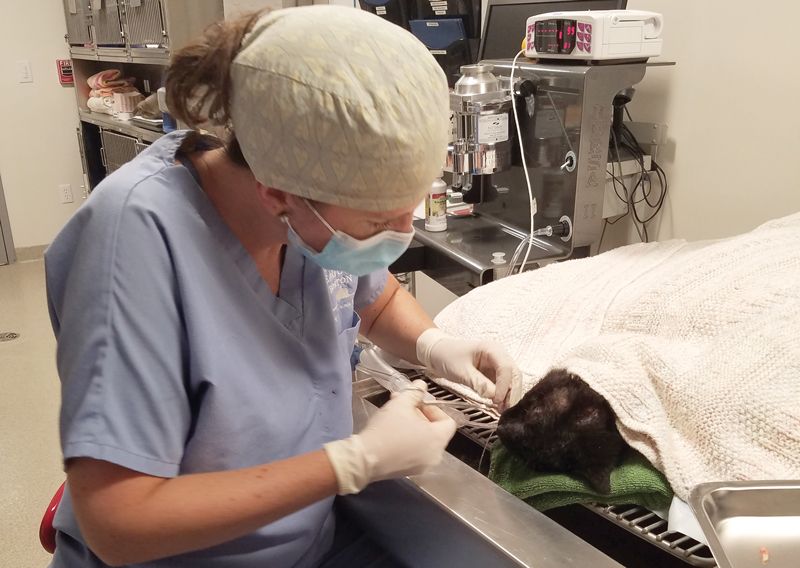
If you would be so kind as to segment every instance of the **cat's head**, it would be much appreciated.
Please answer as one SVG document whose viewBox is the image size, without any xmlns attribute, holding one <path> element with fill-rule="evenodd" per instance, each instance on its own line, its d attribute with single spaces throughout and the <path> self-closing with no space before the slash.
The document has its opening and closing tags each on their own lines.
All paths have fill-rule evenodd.
<svg viewBox="0 0 800 568">
<path fill-rule="evenodd" d="M 597 492 L 608 494 L 610 490 L 610 474 L 619 462 L 626 445 L 615 425 L 615 416 L 608 402 L 577 376 L 558 368 L 550 372 L 527 393 L 518 404 L 505 411 L 500 417 L 497 433 L 504 445 L 536 471 L 565 473 L 583 476 Z"/>
</svg>

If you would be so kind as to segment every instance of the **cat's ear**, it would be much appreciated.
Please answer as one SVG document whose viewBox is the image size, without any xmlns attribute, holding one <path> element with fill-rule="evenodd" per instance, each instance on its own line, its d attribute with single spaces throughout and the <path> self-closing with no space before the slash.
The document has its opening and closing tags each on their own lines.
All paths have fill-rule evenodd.
<svg viewBox="0 0 800 568">
<path fill-rule="evenodd" d="M 598 465 L 589 467 L 584 471 L 580 472 L 582 476 L 586 479 L 591 487 L 600 494 L 607 495 L 610 493 L 610 477 L 614 467 L 613 463 L 606 465 Z"/>
</svg>

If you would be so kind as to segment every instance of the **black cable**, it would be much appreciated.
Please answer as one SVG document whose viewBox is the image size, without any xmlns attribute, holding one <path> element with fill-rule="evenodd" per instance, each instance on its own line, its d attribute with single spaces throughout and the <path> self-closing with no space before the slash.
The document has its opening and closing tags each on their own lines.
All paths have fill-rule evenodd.
<svg viewBox="0 0 800 568">
<path fill-rule="evenodd" d="M 643 198 L 639 202 L 643 201 L 648 201 L 649 192 L 646 188 L 647 173 L 644 164 L 644 154 L 636 145 L 628 143 L 628 141 L 624 139 L 623 144 L 626 149 L 631 152 L 638 164 L 640 169 L 639 179 L 631 192 L 630 197 L 632 212 L 634 218 L 641 226 L 641 231 L 637 230 L 642 241 L 649 242 L 649 236 L 647 230 L 646 223 L 642 220 L 636 207 L 636 194 L 640 187 L 642 188 Z M 624 131 L 625 139 L 628 133 Z"/>
<path fill-rule="evenodd" d="M 652 208 L 658 207 L 658 203 L 651 203 L 649 199 L 652 192 L 652 183 L 647 169 L 644 164 L 644 156 L 636 153 L 633 148 L 627 147 L 630 152 L 634 153 L 640 168 L 639 178 L 636 185 L 633 190 L 634 195 L 640 186 L 642 189 L 642 198 L 634 201 L 637 203 L 644 201 Z"/>
<path fill-rule="evenodd" d="M 633 120 L 626 104 L 623 108 L 629 120 L 629 121 L 633 122 Z"/>
<path fill-rule="evenodd" d="M 627 125 L 623 123 L 620 134 L 620 140 L 616 141 L 616 134 L 611 132 L 616 146 L 617 159 L 619 160 L 619 144 L 627 150 L 639 164 L 640 172 L 639 178 L 629 197 L 630 206 L 635 226 L 639 232 L 638 224 L 643 228 L 639 235 L 649 239 L 646 225 L 656 217 L 663 207 L 668 190 L 668 181 L 665 171 L 651 156 L 651 171 L 647 170 L 644 163 L 645 152 Z M 656 200 L 651 202 L 650 198 L 653 192 L 652 173 L 656 174 L 661 190 Z M 635 205 L 644 201 L 652 210 L 648 216 L 641 216 Z M 629 120 L 634 121 L 626 104 L 624 110 Z M 642 198 L 637 200 L 636 195 L 641 190 Z"/>
<path fill-rule="evenodd" d="M 634 195 L 640 185 L 643 187 L 643 197 L 637 200 L 634 196 L 634 203 L 638 204 L 644 201 L 649 202 L 648 200 L 651 190 L 649 183 L 644 190 L 644 182 L 649 182 L 649 178 L 646 173 L 646 169 L 644 166 L 644 161 L 642 156 L 636 156 L 637 161 L 640 165 L 640 173 L 638 182 L 632 191 Z M 615 193 L 618 199 L 627 205 L 628 201 L 627 197 L 623 198 L 620 194 L 617 187 L 617 182 L 624 187 L 626 196 L 628 194 L 625 182 L 622 178 L 621 160 L 619 158 L 615 161 L 620 165 L 620 177 L 616 176 L 614 172 L 607 169 L 607 173 L 612 177 Z M 636 153 L 629 149 L 632 154 Z M 612 167 L 614 160 L 612 156 Z"/>
<path fill-rule="evenodd" d="M 612 184 L 616 195 L 618 199 L 624 203 L 627 203 L 627 198 L 622 196 L 619 192 L 617 186 L 618 183 L 625 189 L 624 181 L 619 177 L 616 176 L 613 171 L 608 171 L 607 168 L 607 172 L 612 178 Z M 622 176 L 622 172 L 620 170 L 620 176 Z M 612 169 L 613 167 L 613 160 L 612 162 Z"/>
<path fill-rule="evenodd" d="M 643 196 L 648 205 L 653 209 L 652 213 L 645 219 L 642 220 L 649 223 L 658 213 L 663 206 L 665 199 L 668 186 L 665 173 L 657 163 L 653 162 L 653 169 L 659 181 L 659 184 L 662 189 L 656 202 L 651 202 L 649 197 L 652 192 L 652 182 L 649 173 L 643 168 L 642 180 L 648 188 L 645 192 L 643 188 Z"/>
<path fill-rule="evenodd" d="M 628 207 L 628 211 L 633 215 L 634 221 L 634 227 L 642 242 L 647 242 L 647 235 L 645 226 L 640 229 L 636 222 L 639 221 L 638 213 L 635 206 L 634 199 L 631 194 L 627 191 L 627 187 L 623 185 L 625 190 L 626 200 Z M 619 147 L 616 134 L 612 129 L 611 135 L 614 147 L 617 163 L 619 167 L 620 173 L 622 173 L 622 166 L 620 158 Z"/>
<path fill-rule="evenodd" d="M 665 199 L 668 186 L 665 174 L 659 165 L 655 164 L 654 170 L 659 181 L 660 186 L 662 190 L 656 203 L 652 204 L 648 201 L 648 205 L 655 210 L 654 213 L 655 215 L 662 207 Z M 653 217 L 654 215 L 650 216 Z"/>
<path fill-rule="evenodd" d="M 605 218 L 603 227 L 600 238 L 598 243 L 597 254 L 601 254 L 600 253 L 602 249 L 602 245 L 607 226 L 609 225 L 609 221 Z"/>
<path fill-rule="evenodd" d="M 607 169 L 607 173 L 612 179 L 615 193 L 618 199 L 623 203 L 627 205 L 628 204 L 628 200 L 620 194 L 616 184 L 618 184 L 625 188 L 625 182 L 621 178 L 617 176 L 611 171 Z M 646 200 L 642 198 L 634 202 L 638 204 Z"/>
<path fill-rule="evenodd" d="M 635 194 L 639 187 L 641 186 L 643 195 L 642 199 L 634 200 L 637 204 L 645 201 L 652 206 L 649 201 L 649 196 L 652 190 L 644 163 L 644 156 L 638 153 L 635 148 L 625 145 L 624 147 L 633 155 L 639 165 L 640 169 L 639 178 L 632 191 Z"/>
<path fill-rule="evenodd" d="M 664 169 L 651 157 L 650 169 L 646 167 L 645 160 L 647 154 L 627 125 L 623 123 L 619 129 L 611 129 L 611 139 L 614 147 L 609 150 L 613 152 L 611 161 L 612 170 L 607 172 L 611 177 L 616 197 L 627 206 L 627 212 L 611 220 L 605 219 L 597 251 L 601 250 L 603 240 L 608 225 L 613 225 L 630 215 L 634 226 L 642 242 L 649 242 L 649 232 L 647 226 L 660 212 L 663 207 L 668 189 L 668 181 Z M 638 165 L 638 172 L 634 173 L 635 183 L 630 190 L 624 179 L 620 148 L 624 149 Z M 637 206 L 644 202 L 651 210 L 648 215 L 639 211 Z M 654 173 L 657 179 L 660 192 L 656 195 L 652 178 Z M 625 104 L 623 108 L 629 120 L 634 121 L 629 110 Z M 615 161 L 619 171 L 619 175 L 614 171 Z"/>
<path fill-rule="evenodd" d="M 611 162 L 612 166 L 612 171 L 607 171 L 612 178 L 612 184 L 616 195 L 619 200 L 627 205 L 627 191 L 625 187 L 625 183 L 622 179 L 622 171 L 620 168 L 620 177 L 617 177 L 613 171 L 613 167 L 614 163 L 613 158 Z M 626 197 L 620 195 L 617 185 L 619 183 L 622 187 Z"/>
</svg>

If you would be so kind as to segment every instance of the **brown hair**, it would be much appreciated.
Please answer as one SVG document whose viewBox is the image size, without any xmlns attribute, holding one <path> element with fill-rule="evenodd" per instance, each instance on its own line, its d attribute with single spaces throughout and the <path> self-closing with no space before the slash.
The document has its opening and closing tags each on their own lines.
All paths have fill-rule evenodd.
<svg viewBox="0 0 800 568">
<path fill-rule="evenodd" d="M 233 20 L 221 21 L 211 25 L 200 38 L 182 48 L 173 55 L 165 80 L 167 106 L 172 115 L 192 128 L 208 123 L 226 128 L 230 133 L 224 145 L 230 158 L 239 165 L 248 167 L 230 124 L 230 107 L 232 96 L 231 65 L 239 50 L 244 37 L 267 9 L 243 15 Z M 201 145 L 200 137 L 190 136 L 182 149 L 192 151 Z M 206 139 L 203 145 L 208 146 L 211 141 Z"/>
</svg>

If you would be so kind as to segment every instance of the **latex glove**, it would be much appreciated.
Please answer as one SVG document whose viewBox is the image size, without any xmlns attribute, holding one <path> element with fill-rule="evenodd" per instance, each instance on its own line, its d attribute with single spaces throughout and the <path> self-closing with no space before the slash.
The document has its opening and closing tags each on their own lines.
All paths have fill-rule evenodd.
<svg viewBox="0 0 800 568">
<path fill-rule="evenodd" d="M 335 471 L 340 495 L 358 493 L 371 482 L 421 473 L 440 462 L 447 444 L 456 431 L 456 424 L 449 416 L 436 407 L 421 405 L 423 395 L 427 390 L 426 383 L 418 380 L 413 383 L 415 388 L 398 393 L 372 416 L 363 431 L 346 439 L 326 444 L 324 448 Z"/>
<path fill-rule="evenodd" d="M 463 339 L 451 336 L 436 327 L 423 332 L 418 338 L 416 344 L 416 353 L 420 362 L 432 371 L 442 377 L 469 387 L 483 397 L 491 399 L 502 409 L 516 404 L 521 397 L 521 382 L 522 374 L 514 361 L 501 345 L 495 342 Z"/>
</svg>

